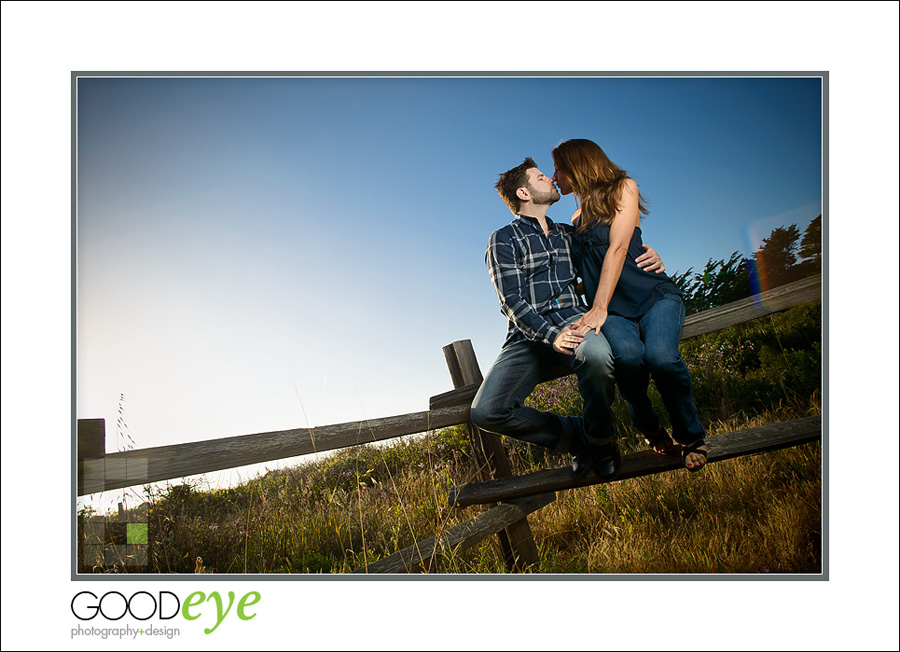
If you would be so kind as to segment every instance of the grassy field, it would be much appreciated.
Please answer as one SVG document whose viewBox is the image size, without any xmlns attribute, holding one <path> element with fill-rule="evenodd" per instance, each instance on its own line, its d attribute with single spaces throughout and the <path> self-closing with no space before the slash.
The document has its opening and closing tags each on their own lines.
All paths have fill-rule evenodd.
<svg viewBox="0 0 900 652">
<path fill-rule="evenodd" d="M 447 503 L 449 489 L 474 479 L 474 464 L 465 428 L 459 426 L 378 445 L 345 449 L 321 460 L 274 472 L 229 489 L 204 489 L 200 483 L 176 485 L 144 496 L 148 534 L 146 561 L 136 566 L 88 562 L 87 572 L 345 573 L 389 555 L 483 511 L 484 507 L 450 508 Z M 714 463 L 695 475 L 682 470 L 560 492 L 555 502 L 528 517 L 541 557 L 528 573 L 740 573 L 819 573 L 822 569 L 822 446 L 817 443 Z M 809 305 L 682 344 L 682 354 L 691 369 L 698 409 L 710 435 L 821 413 L 821 329 L 819 305 Z M 438 556 L 426 571 L 436 573 L 506 573 L 496 536 L 471 549 Z M 540 386 L 528 401 L 535 407 L 568 414 L 579 414 L 581 401 L 572 377 Z M 568 457 L 504 438 L 514 470 L 519 473 L 569 464 Z M 622 453 L 644 448 L 628 421 L 623 401 L 615 403 Z M 82 515 L 81 521 L 129 519 L 129 513 L 118 516 Z M 666 414 L 655 391 L 652 397 L 662 417 Z"/>
</svg>

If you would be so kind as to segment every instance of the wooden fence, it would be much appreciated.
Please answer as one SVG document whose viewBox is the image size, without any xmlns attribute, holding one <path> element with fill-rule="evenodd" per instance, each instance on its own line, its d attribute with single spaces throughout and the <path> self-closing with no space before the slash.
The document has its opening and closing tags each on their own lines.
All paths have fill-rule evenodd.
<svg viewBox="0 0 900 652">
<path fill-rule="evenodd" d="M 498 506 L 444 532 L 355 572 L 407 572 L 418 569 L 440 550 L 449 547 L 462 549 L 496 533 L 499 537 L 509 570 L 520 569 L 537 561 L 537 551 L 525 515 L 553 501 L 555 491 L 601 482 L 593 473 L 576 479 L 569 468 L 547 470 L 514 478 L 500 436 L 478 430 L 469 421 L 470 404 L 483 378 L 470 341 L 462 340 L 443 348 L 455 389 L 430 398 L 428 411 L 333 425 L 252 434 L 106 454 L 104 419 L 79 419 L 77 425 L 77 495 L 82 495 L 365 444 L 466 423 L 480 473 L 479 481 L 451 491 L 450 504 L 459 507 L 500 502 Z M 699 336 L 822 298 L 821 274 L 727 305 L 686 317 L 681 339 Z M 718 436 L 709 441 L 709 462 L 806 443 L 821 438 L 821 417 L 811 417 Z M 646 451 L 623 457 L 622 479 L 680 468 L 680 460 Z"/>
</svg>

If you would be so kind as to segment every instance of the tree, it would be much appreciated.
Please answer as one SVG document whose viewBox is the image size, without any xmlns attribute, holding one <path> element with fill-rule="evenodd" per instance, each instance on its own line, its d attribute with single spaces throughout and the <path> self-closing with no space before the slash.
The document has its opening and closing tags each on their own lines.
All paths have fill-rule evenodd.
<svg viewBox="0 0 900 652">
<path fill-rule="evenodd" d="M 728 260 L 708 261 L 701 272 L 695 272 L 692 267 L 683 273 L 676 273 L 669 275 L 682 291 L 686 314 L 691 314 L 730 303 L 752 295 L 821 272 L 821 214 L 809 224 L 800 243 L 800 232 L 796 224 L 774 229 L 751 259 L 744 257 L 738 252 L 733 252 Z"/>
<path fill-rule="evenodd" d="M 800 232 L 795 223 L 788 227 L 778 227 L 771 232 L 769 237 L 764 239 L 761 247 L 755 254 L 757 269 L 763 290 L 772 288 L 800 279 L 799 271 L 796 267 L 799 244 Z"/>
<path fill-rule="evenodd" d="M 800 244 L 799 252 L 799 256 L 802 260 L 799 264 L 804 277 L 819 273 L 821 272 L 821 236 L 822 214 L 812 220 L 805 231 Z"/>
<path fill-rule="evenodd" d="M 673 274 L 672 279 L 681 289 L 683 294 L 686 314 L 691 314 L 729 303 L 746 297 L 751 296 L 751 262 L 738 252 L 733 252 L 728 261 L 721 260 L 717 261 L 709 260 L 701 273 L 695 273 L 691 267 L 683 274 Z"/>
</svg>

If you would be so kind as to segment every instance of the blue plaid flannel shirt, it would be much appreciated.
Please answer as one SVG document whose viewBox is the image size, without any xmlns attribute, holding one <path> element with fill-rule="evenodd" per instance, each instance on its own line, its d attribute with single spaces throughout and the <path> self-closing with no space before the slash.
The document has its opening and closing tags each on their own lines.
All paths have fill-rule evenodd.
<svg viewBox="0 0 900 652">
<path fill-rule="evenodd" d="M 545 237 L 537 218 L 520 215 L 508 225 L 494 232 L 489 239 L 485 257 L 493 285 L 500 301 L 501 311 L 509 320 L 508 334 L 503 346 L 526 339 L 551 345 L 562 328 L 586 312 L 586 308 L 576 290 L 578 280 L 572 252 L 573 226 L 558 224 L 547 218 L 549 237 Z"/>
</svg>

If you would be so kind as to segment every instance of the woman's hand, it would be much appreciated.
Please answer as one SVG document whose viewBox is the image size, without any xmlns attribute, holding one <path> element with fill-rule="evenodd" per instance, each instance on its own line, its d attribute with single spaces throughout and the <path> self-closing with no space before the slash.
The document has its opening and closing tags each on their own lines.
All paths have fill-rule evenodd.
<svg viewBox="0 0 900 652">
<path fill-rule="evenodd" d="M 573 328 L 581 334 L 585 334 L 593 329 L 596 334 L 600 334 L 602 325 L 605 323 L 608 313 L 606 309 L 598 307 L 592 307 L 583 317 L 573 324 Z"/>
</svg>

